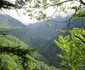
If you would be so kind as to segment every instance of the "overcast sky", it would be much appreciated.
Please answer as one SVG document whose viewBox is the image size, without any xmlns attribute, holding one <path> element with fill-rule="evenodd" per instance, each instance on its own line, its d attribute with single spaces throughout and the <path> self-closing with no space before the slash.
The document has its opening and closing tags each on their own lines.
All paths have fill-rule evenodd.
<svg viewBox="0 0 85 70">
<path fill-rule="evenodd" d="M 0 11 L 1 14 L 6 14 L 11 16 L 21 21 L 22 22 L 24 23 L 22 24 L 29 25 L 27 24 L 37 22 L 37 20 L 35 19 L 30 19 L 26 13 L 25 14 L 24 16 L 23 13 L 23 12 L 27 12 L 23 9 L 21 9 L 17 10 L 16 12 L 15 8 L 14 10 L 6 10 Z M 55 9 L 51 7 L 49 7 L 46 11 L 45 9 L 45 14 L 46 12 L 48 16 L 52 16 L 52 15 L 55 11 L 57 9 Z M 57 16 L 61 16 L 63 18 L 67 17 L 67 14 L 63 13 L 65 12 L 60 11 L 60 9 L 57 10 L 60 12 L 56 12 L 54 16 L 53 17 Z M 74 10 L 71 10 L 67 12 L 69 16 L 70 15 L 71 16 L 74 12 Z M 18 11 L 18 14 L 17 12 Z"/>
<path fill-rule="evenodd" d="M 30 23 L 34 23 L 34 22 L 37 22 L 37 20 L 34 19 L 30 19 L 27 14 L 26 15 L 23 15 L 23 12 L 27 12 L 24 9 L 20 9 L 16 11 L 16 10 L 3 10 L 3 11 L 0 11 L 0 13 L 2 13 L 2 14 L 7 14 L 21 21 L 21 22 L 23 22 L 23 24 L 24 24 L 26 25 Z M 52 14 L 55 12 L 56 9 L 54 9 L 51 7 L 44 11 L 47 13 L 48 16 L 52 16 Z M 67 14 L 64 13 L 64 12 L 56 12 L 55 15 L 53 16 L 54 18 L 55 16 L 61 16 L 63 18 L 67 17 Z M 69 16 L 70 15 L 71 16 L 74 13 L 74 10 L 71 10 L 67 12 Z M 9 0 L 12 1 L 12 2 L 16 0 Z M 68 4 L 66 3 L 67 6 L 69 5 L 69 3 Z M 34 5 L 34 4 L 31 4 Z M 60 9 L 57 9 L 60 10 Z M 18 11 L 18 13 L 17 12 Z M 63 0 L 62 0 L 63 1 Z M 33 3 L 33 2 L 32 3 Z M 74 4 L 73 4 L 74 5 Z M 76 5 L 76 4 L 75 4 Z M 66 6 L 65 6 L 66 7 Z M 3 11 L 4 11 L 4 12 Z"/>
</svg>

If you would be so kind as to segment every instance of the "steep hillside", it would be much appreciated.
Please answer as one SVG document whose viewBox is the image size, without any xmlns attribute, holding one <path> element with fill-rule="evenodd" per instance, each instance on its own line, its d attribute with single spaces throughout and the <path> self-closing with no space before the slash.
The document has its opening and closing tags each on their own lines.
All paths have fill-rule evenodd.
<svg viewBox="0 0 85 70">
<path fill-rule="evenodd" d="M 28 44 L 30 46 L 34 48 L 38 48 L 36 47 L 39 46 L 43 45 L 44 42 L 45 44 L 45 40 L 42 35 L 38 33 L 34 30 L 33 29 L 28 27 L 24 25 L 19 21 L 12 17 L 7 15 L 0 15 L 0 28 L 4 29 L 8 29 L 9 33 L 17 37 L 21 40 Z"/>
<path fill-rule="evenodd" d="M 48 64 L 51 65 L 53 65 L 57 67 L 61 67 L 61 63 L 60 65 L 61 59 L 56 55 L 62 52 L 61 51 L 54 43 L 54 39 L 58 38 L 56 37 L 50 40 L 51 41 L 46 42 L 39 52 L 47 61 L 48 59 Z"/>
<path fill-rule="evenodd" d="M 21 62 L 21 59 L 17 56 L 12 54 L 12 51 L 11 54 L 9 54 L 4 51 L 4 52 L 3 54 L 0 50 L 0 70 L 23 70 L 23 69 L 20 62 Z M 30 49 L 30 48 L 27 47 L 29 47 L 29 46 L 17 38 L 11 35 L 4 35 L 0 34 L 0 47 L 4 46 L 2 47 L 9 47 L 7 46 L 13 47 L 13 49 L 17 46 L 19 46 L 19 48 L 26 49 L 27 49 L 27 48 Z M 28 55 L 29 60 L 30 60 L 28 64 L 29 68 L 28 66 L 29 70 L 61 70 L 59 69 L 58 69 L 52 66 L 52 67 L 47 65 L 43 62 L 36 60 L 30 55 Z M 35 54 L 35 53 L 36 52 L 32 53 Z"/>
<path fill-rule="evenodd" d="M 21 41 L 17 38 L 11 35 L 5 35 L 5 36 L 0 34 L 0 46 L 9 46 L 14 47 L 21 46 L 21 48 L 29 48 L 29 46 L 23 42 Z"/>
</svg>

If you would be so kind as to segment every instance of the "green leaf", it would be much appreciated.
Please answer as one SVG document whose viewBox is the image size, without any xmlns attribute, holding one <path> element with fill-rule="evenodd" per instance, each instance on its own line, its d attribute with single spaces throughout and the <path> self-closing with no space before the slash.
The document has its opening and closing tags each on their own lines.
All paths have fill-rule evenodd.
<svg viewBox="0 0 85 70">
<path fill-rule="evenodd" d="M 49 28 L 51 25 L 50 23 L 46 23 L 46 24 Z"/>
<path fill-rule="evenodd" d="M 42 0 L 43 3 L 46 3 L 48 1 L 46 0 Z"/>
<path fill-rule="evenodd" d="M 39 8 L 40 6 L 37 2 L 34 7 L 35 8 Z"/>
</svg>

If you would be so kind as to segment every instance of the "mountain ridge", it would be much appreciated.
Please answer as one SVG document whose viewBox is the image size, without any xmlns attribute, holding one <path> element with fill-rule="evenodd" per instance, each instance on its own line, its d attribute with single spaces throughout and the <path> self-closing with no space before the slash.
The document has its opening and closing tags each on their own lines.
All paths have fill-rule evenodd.
<svg viewBox="0 0 85 70">
<path fill-rule="evenodd" d="M 37 33 L 35 30 L 26 26 L 26 25 L 23 24 L 21 22 L 12 17 L 8 15 L 0 15 L 0 28 L 2 28 L 2 29 L 7 29 L 10 34 L 14 35 L 14 36 L 18 37 L 20 40 L 22 40 L 33 48 L 36 48 L 36 46 L 40 45 L 41 44 L 45 42 L 45 39 L 42 36 L 42 35 Z M 5 18 L 5 17 L 7 17 Z M 6 18 L 8 18 L 6 19 Z"/>
</svg>

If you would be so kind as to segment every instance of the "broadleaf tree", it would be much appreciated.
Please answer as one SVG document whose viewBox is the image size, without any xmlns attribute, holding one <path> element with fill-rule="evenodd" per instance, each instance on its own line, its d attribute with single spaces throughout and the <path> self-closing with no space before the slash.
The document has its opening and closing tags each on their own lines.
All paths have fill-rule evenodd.
<svg viewBox="0 0 85 70">
<path fill-rule="evenodd" d="M 85 41 L 84 37 L 85 33 L 85 29 L 84 31 L 81 27 L 81 29 L 79 28 L 75 28 L 67 30 L 66 29 L 65 34 L 67 31 L 69 35 L 63 36 L 59 36 L 59 39 L 58 40 L 54 40 L 54 42 L 60 49 L 61 47 L 62 53 L 57 55 L 61 58 L 62 58 L 62 60 L 61 64 L 63 67 L 62 66 L 63 70 L 85 70 L 85 53 L 84 55 L 85 51 Z"/>
</svg>

